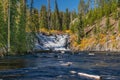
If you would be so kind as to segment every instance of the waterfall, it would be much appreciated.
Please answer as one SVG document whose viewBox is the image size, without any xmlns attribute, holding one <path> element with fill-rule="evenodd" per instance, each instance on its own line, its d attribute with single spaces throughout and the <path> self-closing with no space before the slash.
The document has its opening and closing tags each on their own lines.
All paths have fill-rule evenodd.
<svg viewBox="0 0 120 80">
<path fill-rule="evenodd" d="M 69 43 L 70 45 L 69 39 L 69 35 L 64 34 L 64 35 L 61 34 L 57 35 L 59 34 L 53 35 L 47 35 L 40 33 L 35 35 L 37 36 L 37 38 L 35 43 L 35 47 L 34 50 L 46 50 L 59 51 L 65 51 L 69 50 Z"/>
</svg>

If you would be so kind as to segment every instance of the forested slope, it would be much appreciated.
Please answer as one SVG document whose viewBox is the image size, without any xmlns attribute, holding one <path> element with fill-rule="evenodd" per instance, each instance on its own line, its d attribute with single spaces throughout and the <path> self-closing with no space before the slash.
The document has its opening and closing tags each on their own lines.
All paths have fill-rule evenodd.
<svg viewBox="0 0 120 80">
<path fill-rule="evenodd" d="M 75 39 L 73 40 L 75 41 L 72 41 L 71 48 L 76 51 L 77 50 L 82 50 L 99 51 L 120 51 L 120 41 L 119 43 L 120 37 L 120 19 L 119 0 L 118 1 L 106 0 L 103 1 L 101 0 L 101 3 L 98 4 L 97 3 L 95 8 L 87 12 L 86 15 L 82 15 L 82 19 L 78 17 L 79 18 L 77 18 L 71 22 L 71 31 L 75 34 L 71 36 L 71 40 Z M 76 27 L 78 26 L 79 28 L 79 25 L 83 25 L 84 26 L 80 28 L 83 28 L 83 32 L 81 34 L 80 32 L 76 33 L 77 29 L 78 30 L 80 29 Z M 83 36 L 79 36 L 82 34 L 84 34 Z M 82 11 L 79 13 L 82 14 L 84 13 L 81 13 Z M 79 21 L 82 20 L 82 22 Z M 81 32 L 81 29 L 80 30 Z"/>
<path fill-rule="evenodd" d="M 36 33 L 55 34 L 69 34 L 71 37 L 71 49 L 76 51 L 77 50 L 93 50 L 104 51 L 108 50 L 115 51 L 119 51 L 120 47 L 119 37 L 120 35 L 120 0 L 81 0 L 79 1 L 78 10 L 76 10 L 70 11 L 68 7 L 65 11 L 60 11 L 58 5 L 57 0 L 54 0 L 54 10 L 51 10 L 51 5 L 50 0 L 48 0 L 48 6 L 42 5 L 40 9 L 40 10 L 34 7 L 34 0 L 30 0 L 28 4 L 28 0 L 0 0 L 0 54 L 11 54 L 15 53 L 22 54 L 28 52 L 32 52 L 34 47 L 35 47 L 35 40 L 37 37 Z"/>
</svg>

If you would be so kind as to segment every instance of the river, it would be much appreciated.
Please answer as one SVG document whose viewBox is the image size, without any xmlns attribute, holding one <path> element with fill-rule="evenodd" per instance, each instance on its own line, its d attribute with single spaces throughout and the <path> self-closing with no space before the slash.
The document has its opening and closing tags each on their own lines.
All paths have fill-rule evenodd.
<svg viewBox="0 0 120 80">
<path fill-rule="evenodd" d="M 3 58 L 0 58 L 0 80 L 93 80 L 83 77 L 80 76 L 76 73 L 80 72 L 89 74 L 102 76 L 103 79 L 101 80 L 120 80 L 120 55 L 107 54 L 101 54 L 89 55 L 86 53 L 81 53 L 75 54 L 67 53 L 63 54 L 59 53 L 38 53 L 36 54 L 32 54 L 21 56 L 7 56 Z M 72 71 L 77 72 L 75 73 L 71 73 Z M 65 65 L 69 63 L 71 64 L 67 65 Z"/>
</svg>

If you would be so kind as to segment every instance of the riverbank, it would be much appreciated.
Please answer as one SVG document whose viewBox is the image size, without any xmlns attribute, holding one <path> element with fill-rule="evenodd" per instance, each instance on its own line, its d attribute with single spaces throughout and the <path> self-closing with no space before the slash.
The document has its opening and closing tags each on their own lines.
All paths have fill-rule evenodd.
<svg viewBox="0 0 120 80">
<path fill-rule="evenodd" d="M 25 52 L 21 54 L 15 53 L 17 54 L 2 55 L 4 54 L 0 55 L 1 58 L 5 56 L 21 56 L 30 55 L 43 54 L 48 54 L 55 53 L 56 55 L 59 54 L 72 54 L 70 55 L 78 54 L 91 56 L 100 55 L 112 55 L 117 56 L 118 55 L 119 57 L 120 53 L 119 51 L 70 51 L 72 50 L 64 51 L 60 51 L 62 50 L 58 51 L 44 50 L 40 50 L 36 51 L 30 52 Z M 54 56 L 57 57 L 59 56 Z"/>
<path fill-rule="evenodd" d="M 76 40 L 77 40 L 77 36 L 73 35 L 71 37 L 71 50 L 76 51 L 101 51 L 105 52 L 103 51 L 110 52 L 120 52 L 120 34 L 110 35 L 103 34 L 99 34 L 96 36 L 86 37 L 81 40 L 80 44 L 78 44 Z"/>
<path fill-rule="evenodd" d="M 55 33 L 55 32 L 53 33 L 43 33 L 37 34 L 37 37 L 35 41 L 36 41 L 35 46 L 33 50 L 34 51 L 24 52 L 20 54 L 21 55 L 27 54 L 44 53 L 70 53 L 74 54 L 81 53 L 86 53 L 90 54 L 88 53 L 101 54 L 109 54 L 107 53 L 114 54 L 120 54 L 120 43 L 119 45 L 120 41 L 120 35 L 115 34 L 117 35 L 116 36 L 108 35 L 99 34 L 99 38 L 97 37 L 91 36 L 93 37 L 87 37 L 82 39 L 80 44 L 79 44 L 76 42 L 77 38 L 77 36 L 70 33 L 64 33 L 64 35 L 62 31 L 61 33 L 59 32 Z M 13 54 L 9 54 L 10 55 L 19 55 L 18 53 L 11 53 Z M 2 54 L 1 52 L 0 56 L 4 56 L 8 54 L 6 54 Z"/>
</svg>

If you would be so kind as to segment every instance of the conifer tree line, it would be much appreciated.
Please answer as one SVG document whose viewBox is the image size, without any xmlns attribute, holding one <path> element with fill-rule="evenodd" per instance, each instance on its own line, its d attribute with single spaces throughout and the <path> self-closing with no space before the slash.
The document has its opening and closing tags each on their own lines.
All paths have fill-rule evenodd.
<svg viewBox="0 0 120 80">
<path fill-rule="evenodd" d="M 110 29 L 109 22 L 109 15 L 113 12 L 116 14 L 114 15 L 116 19 L 119 19 L 120 15 L 120 0 L 79 0 L 78 11 L 75 10 L 71 11 L 70 11 L 68 7 L 65 11 L 60 11 L 59 8 L 57 0 L 54 0 L 54 4 L 55 4 L 53 12 L 51 9 L 51 5 L 50 0 L 46 0 L 48 1 L 48 6 L 42 5 L 40 11 L 36 8 L 34 8 L 33 3 L 34 5 L 34 0 L 30 0 L 30 3 L 28 7 L 28 1 L 26 0 L 0 0 L 0 50 L 7 52 L 10 45 L 10 52 L 13 53 L 20 53 L 30 51 L 33 49 L 35 40 L 34 38 L 36 37 L 35 34 L 40 32 L 40 29 L 44 28 L 50 30 L 61 30 L 59 31 L 71 30 L 71 32 L 77 34 L 78 38 L 78 43 L 80 43 L 81 39 L 85 36 L 87 36 L 86 32 L 84 32 L 84 30 L 88 25 L 92 25 L 94 24 L 96 20 L 100 19 L 105 16 L 107 16 L 106 30 L 108 31 Z M 94 29 L 96 33 L 100 32 L 99 28 L 98 27 Z M 74 22 L 76 23 L 74 24 L 70 24 Z"/>
<path fill-rule="evenodd" d="M 9 53 L 7 54 L 21 53 L 31 51 L 33 47 L 33 43 L 31 37 L 31 36 L 34 37 L 32 34 L 33 28 L 36 28 L 32 22 L 31 17 L 32 19 L 31 13 L 32 13 L 33 15 L 33 10 L 32 8 L 32 12 L 29 10 L 31 9 L 27 7 L 27 0 L 0 0 L 0 51 L 1 51 L 0 53 Z M 31 0 L 31 4 L 33 4 L 32 0 Z"/>
<path fill-rule="evenodd" d="M 39 15 L 40 23 L 40 27 L 43 28 L 51 30 L 61 30 L 59 31 L 65 30 L 69 30 L 70 26 L 70 22 L 72 21 L 71 18 L 72 15 L 72 19 L 76 18 L 76 14 L 77 15 L 75 11 L 72 13 L 71 13 L 67 7 L 66 11 L 62 12 L 64 11 L 59 11 L 59 7 L 57 1 L 58 0 L 54 0 L 55 8 L 54 6 L 54 11 L 51 11 L 51 9 L 50 5 L 51 7 L 50 0 L 46 0 L 48 1 L 48 6 L 42 5 L 41 9 L 40 10 L 40 17 Z"/>
</svg>

